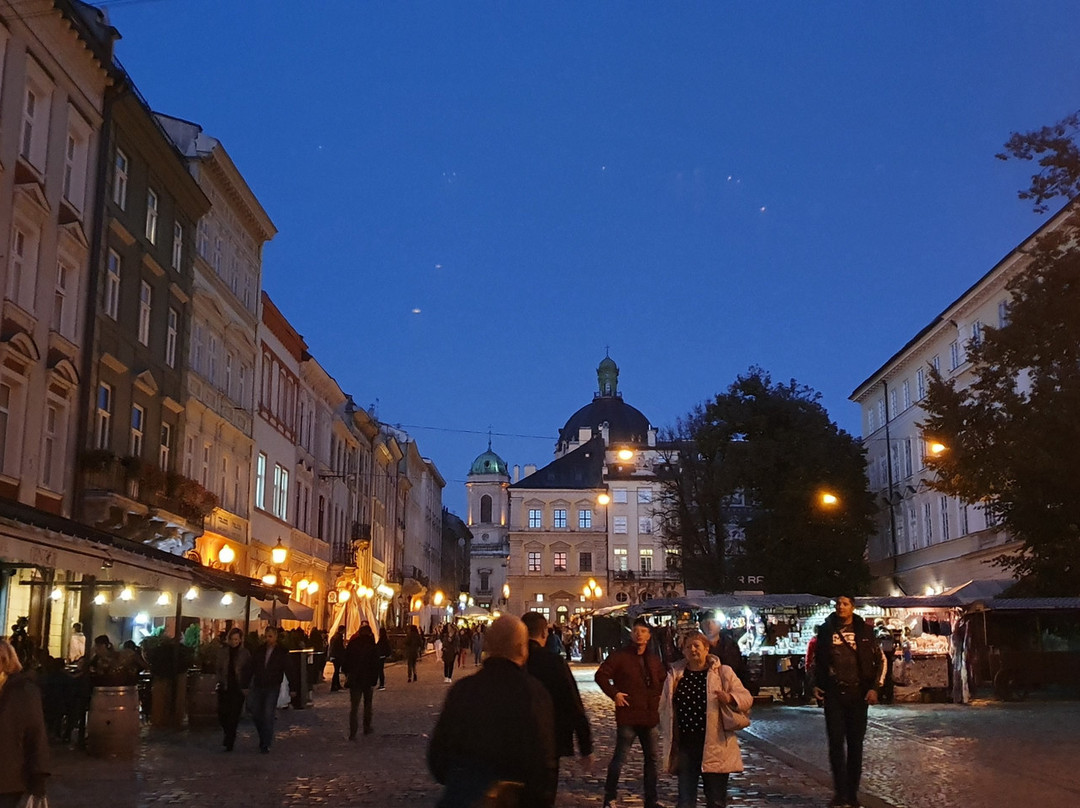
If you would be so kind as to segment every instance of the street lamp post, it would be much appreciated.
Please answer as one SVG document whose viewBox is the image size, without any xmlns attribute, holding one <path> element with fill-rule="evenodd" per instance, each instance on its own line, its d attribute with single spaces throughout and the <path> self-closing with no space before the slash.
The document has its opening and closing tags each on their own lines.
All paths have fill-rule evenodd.
<svg viewBox="0 0 1080 808">
<path fill-rule="evenodd" d="M 595 603 L 598 598 L 602 597 L 603 593 L 603 589 L 596 583 L 595 579 L 590 578 L 583 589 L 583 595 L 589 605 L 588 608 L 589 612 L 588 645 L 590 652 L 590 657 L 591 661 L 596 661 L 598 655 L 594 643 L 593 613 L 595 612 Z"/>
</svg>

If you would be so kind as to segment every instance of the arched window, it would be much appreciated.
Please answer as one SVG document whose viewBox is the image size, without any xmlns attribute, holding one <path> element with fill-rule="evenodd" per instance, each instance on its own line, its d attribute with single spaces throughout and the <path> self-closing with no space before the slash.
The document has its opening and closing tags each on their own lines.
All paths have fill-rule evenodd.
<svg viewBox="0 0 1080 808">
<path fill-rule="evenodd" d="M 492 500 L 491 496 L 486 494 L 481 497 L 480 504 L 480 523 L 491 523 L 492 519 Z"/>
</svg>

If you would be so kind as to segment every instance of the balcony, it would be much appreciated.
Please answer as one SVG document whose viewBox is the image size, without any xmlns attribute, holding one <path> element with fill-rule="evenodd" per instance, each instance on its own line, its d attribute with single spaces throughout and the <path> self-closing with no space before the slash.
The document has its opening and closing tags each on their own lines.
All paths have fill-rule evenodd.
<svg viewBox="0 0 1080 808">
<path fill-rule="evenodd" d="M 645 581 L 677 581 L 681 580 L 679 572 L 674 570 L 656 571 L 657 570 L 645 571 L 619 571 L 617 570 L 610 573 L 612 581 L 632 581 L 636 580 Z"/>
<path fill-rule="evenodd" d="M 346 544 L 333 544 L 330 548 L 330 563 L 347 566 L 356 566 L 356 549 L 350 545 Z"/>
<path fill-rule="evenodd" d="M 350 536 L 353 542 L 360 544 L 360 549 L 364 549 L 371 544 L 372 531 L 372 527 L 370 523 L 353 522 L 351 528 Z"/>
</svg>

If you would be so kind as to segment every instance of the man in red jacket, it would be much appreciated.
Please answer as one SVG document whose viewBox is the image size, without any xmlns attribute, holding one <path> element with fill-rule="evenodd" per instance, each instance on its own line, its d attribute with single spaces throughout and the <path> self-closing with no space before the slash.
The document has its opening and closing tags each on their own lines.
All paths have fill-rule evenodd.
<svg viewBox="0 0 1080 808">
<path fill-rule="evenodd" d="M 663 662 L 649 650 L 651 631 L 649 624 L 642 616 L 634 620 L 631 644 L 609 656 L 598 669 L 595 678 L 598 685 L 615 702 L 617 731 L 615 750 L 607 771 L 604 798 L 604 807 L 614 806 L 618 783 L 625 757 L 635 738 L 640 742 L 644 759 L 644 808 L 657 808 L 657 764 L 659 748 L 659 703 L 666 675 Z"/>
</svg>

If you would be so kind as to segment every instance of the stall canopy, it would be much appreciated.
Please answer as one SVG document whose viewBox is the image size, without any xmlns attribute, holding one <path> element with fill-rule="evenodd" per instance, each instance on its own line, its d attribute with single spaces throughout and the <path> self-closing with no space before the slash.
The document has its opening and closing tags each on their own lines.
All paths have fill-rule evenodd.
<svg viewBox="0 0 1080 808">
<path fill-rule="evenodd" d="M 291 598 L 286 602 L 277 602 L 273 600 L 253 600 L 251 604 L 252 610 L 251 617 L 262 620 L 283 620 L 305 622 L 313 621 L 314 613 L 313 608 Z M 245 605 L 241 604 L 241 613 Z"/>
<path fill-rule="evenodd" d="M 974 580 L 933 595 L 916 595 L 890 596 L 858 599 L 859 604 L 874 605 L 884 608 L 917 609 L 964 608 L 981 601 L 992 601 L 1014 582 L 1008 579 L 990 579 L 988 580 Z"/>
<path fill-rule="evenodd" d="M 683 611 L 697 612 L 710 610 L 733 609 L 744 607 L 755 609 L 825 605 L 830 603 L 830 598 L 804 593 L 790 594 L 727 594 L 652 600 L 629 607 L 629 614 L 635 617 L 642 614 L 673 613 Z"/>
</svg>

